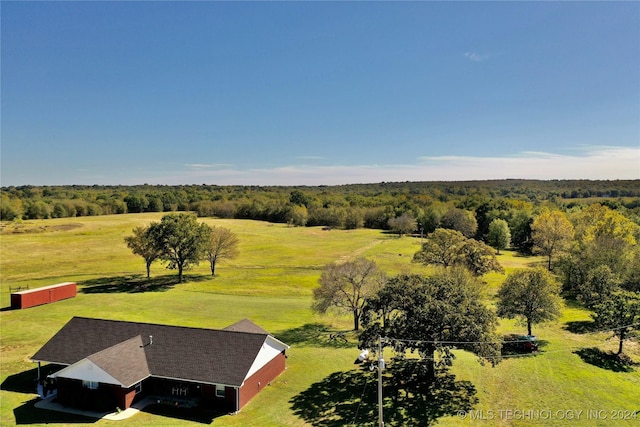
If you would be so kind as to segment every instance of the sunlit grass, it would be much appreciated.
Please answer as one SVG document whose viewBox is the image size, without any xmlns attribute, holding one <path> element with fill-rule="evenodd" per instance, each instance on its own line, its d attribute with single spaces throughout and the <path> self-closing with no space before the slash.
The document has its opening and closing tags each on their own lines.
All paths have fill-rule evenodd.
<svg viewBox="0 0 640 427">
<path fill-rule="evenodd" d="M 215 277 L 210 276 L 208 264 L 203 263 L 188 271 L 185 284 L 175 284 L 175 271 L 167 270 L 159 263 L 152 265 L 152 278 L 167 285 L 154 292 L 102 292 L 116 287 L 99 288 L 104 284 L 144 280 L 145 268 L 143 260 L 130 252 L 122 240 L 134 227 L 160 220 L 162 214 L 137 214 L 25 222 L 18 224 L 20 233 L 13 233 L 15 224 L 4 225 L 0 241 L 0 301 L 3 308 L 9 306 L 9 288 L 20 286 L 36 287 L 66 281 L 77 281 L 81 289 L 77 297 L 53 304 L 22 310 L 1 312 L 2 353 L 0 371 L 2 381 L 36 367 L 29 359 L 72 315 L 211 328 L 222 328 L 246 316 L 277 336 L 293 339 L 285 372 L 238 414 L 214 419 L 214 426 L 296 426 L 309 425 L 292 411 L 291 400 L 332 373 L 354 369 L 353 362 L 358 353 L 353 333 L 347 346 L 331 346 L 327 331 L 348 331 L 353 323 L 348 315 L 333 314 L 322 316 L 310 312 L 312 293 L 324 264 L 363 256 L 374 260 L 389 275 L 408 272 L 425 273 L 431 269 L 412 262 L 413 255 L 419 248 L 419 238 L 406 236 L 402 238 L 376 230 L 323 230 L 319 227 L 299 228 L 255 221 L 200 219 L 210 224 L 228 227 L 240 236 L 240 256 L 218 266 Z M 640 371 L 616 372 L 586 363 L 574 352 L 583 348 L 614 349 L 615 342 L 607 332 L 572 332 L 566 325 L 590 322 L 589 312 L 574 304 L 568 304 L 557 322 L 534 326 L 534 332 L 544 344 L 539 355 L 507 358 L 495 367 L 478 365 L 475 356 L 458 350 L 453 370 L 459 378 L 471 381 L 476 387 L 479 399 L 478 410 L 525 409 L 609 409 L 639 408 Z M 504 251 L 498 258 L 506 270 L 505 274 L 492 273 L 484 277 L 486 302 L 493 306 L 495 293 L 510 271 L 543 263 L 542 257 L 523 257 L 512 251 Z M 15 425 L 17 415 L 34 410 L 24 403 L 36 397 L 32 392 L 0 390 L 0 425 Z M 543 424 L 517 420 L 472 421 L 455 417 L 444 417 L 437 425 L 603 425 L 596 420 L 552 420 Z M 202 425 L 198 423 L 141 413 L 117 424 L 123 426 L 151 426 Z M 512 320 L 501 320 L 499 328 L 501 334 L 524 333 L 525 327 Z M 631 341 L 626 348 L 640 362 L 640 345 Z M 99 421 L 90 425 L 110 425 L 114 423 Z M 634 421 L 615 425 L 637 425 Z"/>
</svg>

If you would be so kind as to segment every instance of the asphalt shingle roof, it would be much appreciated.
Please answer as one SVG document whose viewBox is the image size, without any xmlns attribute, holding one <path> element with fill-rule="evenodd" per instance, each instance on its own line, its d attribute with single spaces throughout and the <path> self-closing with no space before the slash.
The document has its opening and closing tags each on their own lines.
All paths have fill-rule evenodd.
<svg viewBox="0 0 640 427">
<path fill-rule="evenodd" d="M 129 387 L 146 378 L 150 375 L 141 335 L 135 337 L 91 355 L 87 358 L 92 362 L 111 375 L 125 387 Z"/>
<path fill-rule="evenodd" d="M 131 375 L 138 375 L 144 368 L 137 359 L 135 347 L 128 340 L 140 336 L 149 374 L 153 376 L 232 386 L 241 386 L 268 334 L 257 326 L 252 327 L 244 321 L 243 331 L 207 329 L 121 321 L 74 317 L 57 333 L 31 358 L 38 361 L 70 365 L 90 356 L 97 359 L 101 363 L 109 363 L 109 373 L 114 372 L 126 379 Z M 114 347 L 121 344 L 128 356 L 105 362 L 106 357 L 116 355 Z M 250 332 L 246 329 L 259 330 L 263 332 Z M 131 368 L 131 363 L 138 364 Z M 99 353 L 108 349 L 106 353 Z"/>
<path fill-rule="evenodd" d="M 242 332 L 264 334 L 268 334 L 268 332 L 261 328 L 257 325 L 248 319 L 243 319 L 223 329 L 229 331 Z"/>
</svg>

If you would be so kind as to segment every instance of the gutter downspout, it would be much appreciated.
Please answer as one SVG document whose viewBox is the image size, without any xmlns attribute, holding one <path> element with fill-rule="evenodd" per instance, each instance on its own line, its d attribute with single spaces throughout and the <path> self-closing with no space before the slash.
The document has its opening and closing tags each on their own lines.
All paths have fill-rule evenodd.
<svg viewBox="0 0 640 427">
<path fill-rule="evenodd" d="M 236 393 L 236 411 L 235 411 L 236 413 L 239 412 L 239 388 L 236 387 L 235 389 Z"/>
</svg>

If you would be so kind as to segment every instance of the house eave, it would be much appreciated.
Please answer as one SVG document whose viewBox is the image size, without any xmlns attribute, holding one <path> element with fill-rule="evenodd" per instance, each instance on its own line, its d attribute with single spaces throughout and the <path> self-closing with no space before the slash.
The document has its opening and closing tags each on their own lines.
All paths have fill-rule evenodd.
<svg viewBox="0 0 640 427">
<path fill-rule="evenodd" d="M 222 385 L 226 387 L 236 388 L 240 388 L 244 383 L 239 385 L 235 385 L 218 382 L 213 382 L 193 379 L 181 378 L 167 376 L 157 375 L 152 374 L 148 378 L 157 378 L 170 380 L 175 381 L 182 381 L 194 383 L 198 384 L 215 385 Z"/>
<path fill-rule="evenodd" d="M 149 378 L 154 377 L 151 375 L 147 375 L 146 377 L 142 378 L 135 382 L 127 386 L 121 385 L 124 388 L 131 388 L 137 384 Z"/>
<path fill-rule="evenodd" d="M 171 380 L 176 381 L 184 381 L 201 384 L 214 385 L 222 385 L 226 387 L 236 388 L 240 388 L 244 383 L 237 385 L 227 384 L 219 382 L 215 382 L 199 380 L 195 379 L 182 378 L 150 374 L 138 381 L 128 386 L 120 384 L 123 387 L 128 388 L 136 384 L 141 381 L 145 380 L 149 378 L 158 378 Z M 73 364 L 45 360 L 31 359 L 32 362 L 36 363 L 46 363 L 59 365 L 67 367 Z"/>
</svg>

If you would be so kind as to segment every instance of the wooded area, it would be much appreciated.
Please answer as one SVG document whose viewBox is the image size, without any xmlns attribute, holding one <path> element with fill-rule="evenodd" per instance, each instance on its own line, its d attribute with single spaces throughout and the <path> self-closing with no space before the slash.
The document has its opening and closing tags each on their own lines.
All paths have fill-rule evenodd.
<svg viewBox="0 0 640 427">
<path fill-rule="evenodd" d="M 596 198 L 611 206 L 623 206 L 629 209 L 640 207 L 640 180 L 593 181 L 589 180 L 497 180 L 491 181 L 423 182 L 388 182 L 334 186 L 240 186 L 188 185 L 84 186 L 80 185 L 58 186 L 13 186 L 0 188 L 1 203 L 0 220 L 69 217 L 142 212 L 195 211 L 201 216 L 211 216 L 259 219 L 280 222 L 296 220 L 295 206 L 303 206 L 307 209 L 308 225 L 323 223 L 354 228 L 359 217 L 352 210 L 362 209 L 367 227 L 379 225 L 370 210 L 383 207 L 393 209 L 395 217 L 404 211 L 417 211 L 432 205 L 449 204 L 466 209 L 476 209 L 488 199 L 507 202 L 512 205 L 551 203 L 571 207 L 588 199 Z M 386 228 L 386 219 L 381 222 Z"/>
</svg>

